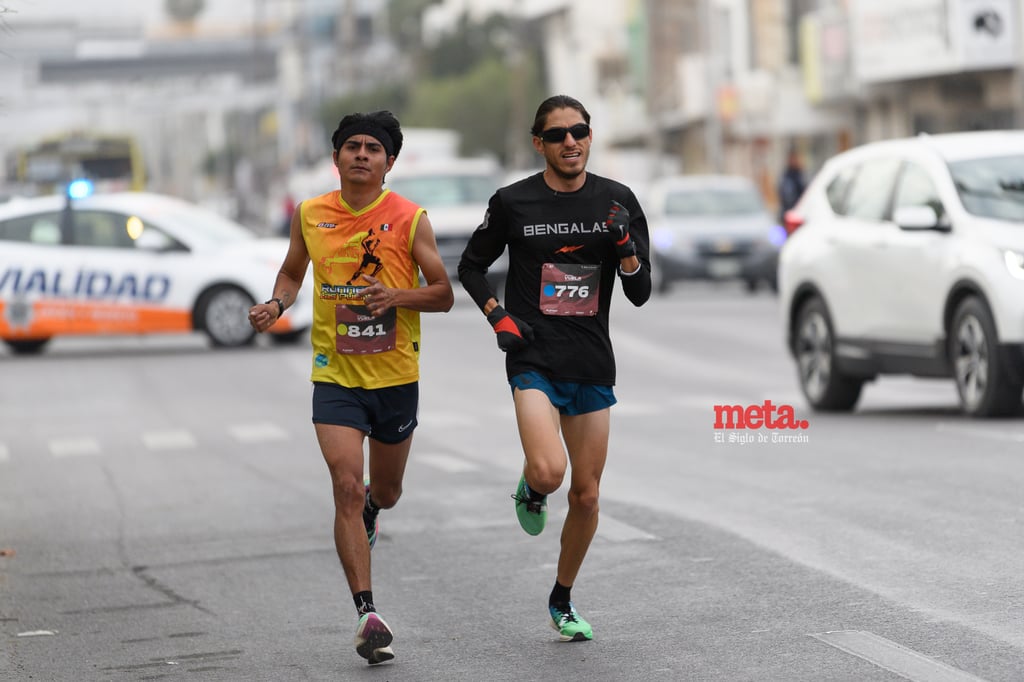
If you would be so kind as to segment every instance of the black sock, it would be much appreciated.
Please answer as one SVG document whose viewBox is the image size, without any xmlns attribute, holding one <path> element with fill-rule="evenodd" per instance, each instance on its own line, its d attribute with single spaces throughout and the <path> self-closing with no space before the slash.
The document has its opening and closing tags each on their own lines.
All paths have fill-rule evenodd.
<svg viewBox="0 0 1024 682">
<path fill-rule="evenodd" d="M 362 591 L 353 595 L 356 608 L 359 616 L 363 615 L 366 613 L 375 612 L 373 601 L 372 591 Z"/>
<path fill-rule="evenodd" d="M 546 495 L 537 492 L 531 488 L 527 482 L 526 487 L 530 501 L 535 502 L 543 502 L 546 497 Z"/>
<path fill-rule="evenodd" d="M 570 596 L 571 586 L 568 587 L 560 584 L 557 579 L 549 597 L 549 605 L 567 607 L 571 600 Z"/>
</svg>

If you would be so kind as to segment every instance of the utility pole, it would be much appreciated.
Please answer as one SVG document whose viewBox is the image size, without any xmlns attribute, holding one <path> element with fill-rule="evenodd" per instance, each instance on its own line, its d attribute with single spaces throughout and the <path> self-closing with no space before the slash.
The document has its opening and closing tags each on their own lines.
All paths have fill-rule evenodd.
<svg viewBox="0 0 1024 682">
<path fill-rule="evenodd" d="M 343 0 L 343 9 L 338 15 L 336 31 L 337 39 L 337 51 L 339 67 L 339 79 L 343 91 L 351 90 L 356 82 L 355 72 L 356 68 L 355 54 L 357 54 L 356 45 L 356 13 L 355 0 Z"/>
<path fill-rule="evenodd" d="M 718 108 L 718 93 L 721 81 L 721 67 L 716 40 L 718 33 L 717 19 L 712 0 L 699 0 L 699 24 L 702 28 L 702 51 L 705 65 L 707 102 L 707 109 L 705 121 L 705 144 L 707 164 L 712 172 L 721 172 L 723 166 L 722 151 L 722 128 Z"/>
<path fill-rule="evenodd" d="M 1014 122 L 1017 129 L 1024 129 L 1024 11 L 1019 7 L 1016 13 L 1017 25 L 1015 28 L 1018 57 L 1014 70 L 1016 93 L 1014 99 Z"/>
</svg>

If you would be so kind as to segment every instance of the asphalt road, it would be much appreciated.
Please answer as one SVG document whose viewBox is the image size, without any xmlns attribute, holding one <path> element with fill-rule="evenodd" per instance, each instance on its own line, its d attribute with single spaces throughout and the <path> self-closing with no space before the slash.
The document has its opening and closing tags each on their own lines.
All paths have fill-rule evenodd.
<svg viewBox="0 0 1024 682">
<path fill-rule="evenodd" d="M 619 370 L 610 459 L 603 487 L 601 528 L 572 596 L 595 629 L 594 642 L 561 644 L 546 624 L 545 602 L 554 574 L 564 493 L 551 496 L 549 529 L 532 539 L 517 526 L 510 497 L 522 463 L 500 354 L 482 317 L 461 295 L 451 314 L 425 316 L 421 413 L 403 499 L 382 517 L 382 535 L 373 555 L 376 604 L 396 632 L 394 663 L 370 668 L 353 651 L 354 612 L 332 544 L 330 485 L 309 423 L 308 351 L 263 344 L 240 351 L 210 351 L 199 337 L 56 341 L 44 356 L 25 358 L 0 354 L 0 653 L 0 678 L 16 680 L 621 680 L 938 681 L 1024 679 L 1024 562 L 1021 551 L 1024 420 L 974 421 L 958 415 L 954 388 L 946 382 L 894 378 L 871 384 L 853 416 L 811 413 L 798 393 L 791 362 L 783 351 L 775 299 L 765 292 L 752 297 L 731 286 L 683 288 L 638 310 L 618 298 L 612 320 Z M 763 406 L 789 406 L 808 429 L 714 429 L 716 405 Z"/>
</svg>

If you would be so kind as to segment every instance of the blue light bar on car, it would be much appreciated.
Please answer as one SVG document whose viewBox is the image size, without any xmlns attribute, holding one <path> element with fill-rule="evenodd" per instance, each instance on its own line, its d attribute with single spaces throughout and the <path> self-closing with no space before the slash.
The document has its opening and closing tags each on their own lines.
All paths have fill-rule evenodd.
<svg viewBox="0 0 1024 682">
<path fill-rule="evenodd" d="M 70 182 L 67 187 L 67 196 L 72 199 L 79 199 L 90 196 L 94 191 L 94 185 L 92 181 L 87 179 L 77 179 Z"/>
</svg>

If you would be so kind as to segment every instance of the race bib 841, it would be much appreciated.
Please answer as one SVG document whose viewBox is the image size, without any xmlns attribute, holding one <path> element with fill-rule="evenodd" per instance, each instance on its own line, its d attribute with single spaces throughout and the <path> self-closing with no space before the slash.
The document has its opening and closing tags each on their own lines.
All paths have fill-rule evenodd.
<svg viewBox="0 0 1024 682">
<path fill-rule="evenodd" d="M 342 354 L 373 354 L 393 350 L 396 342 L 396 311 L 393 307 L 379 317 L 373 317 L 364 305 L 337 304 L 335 308 L 336 322 L 336 351 Z"/>
</svg>

